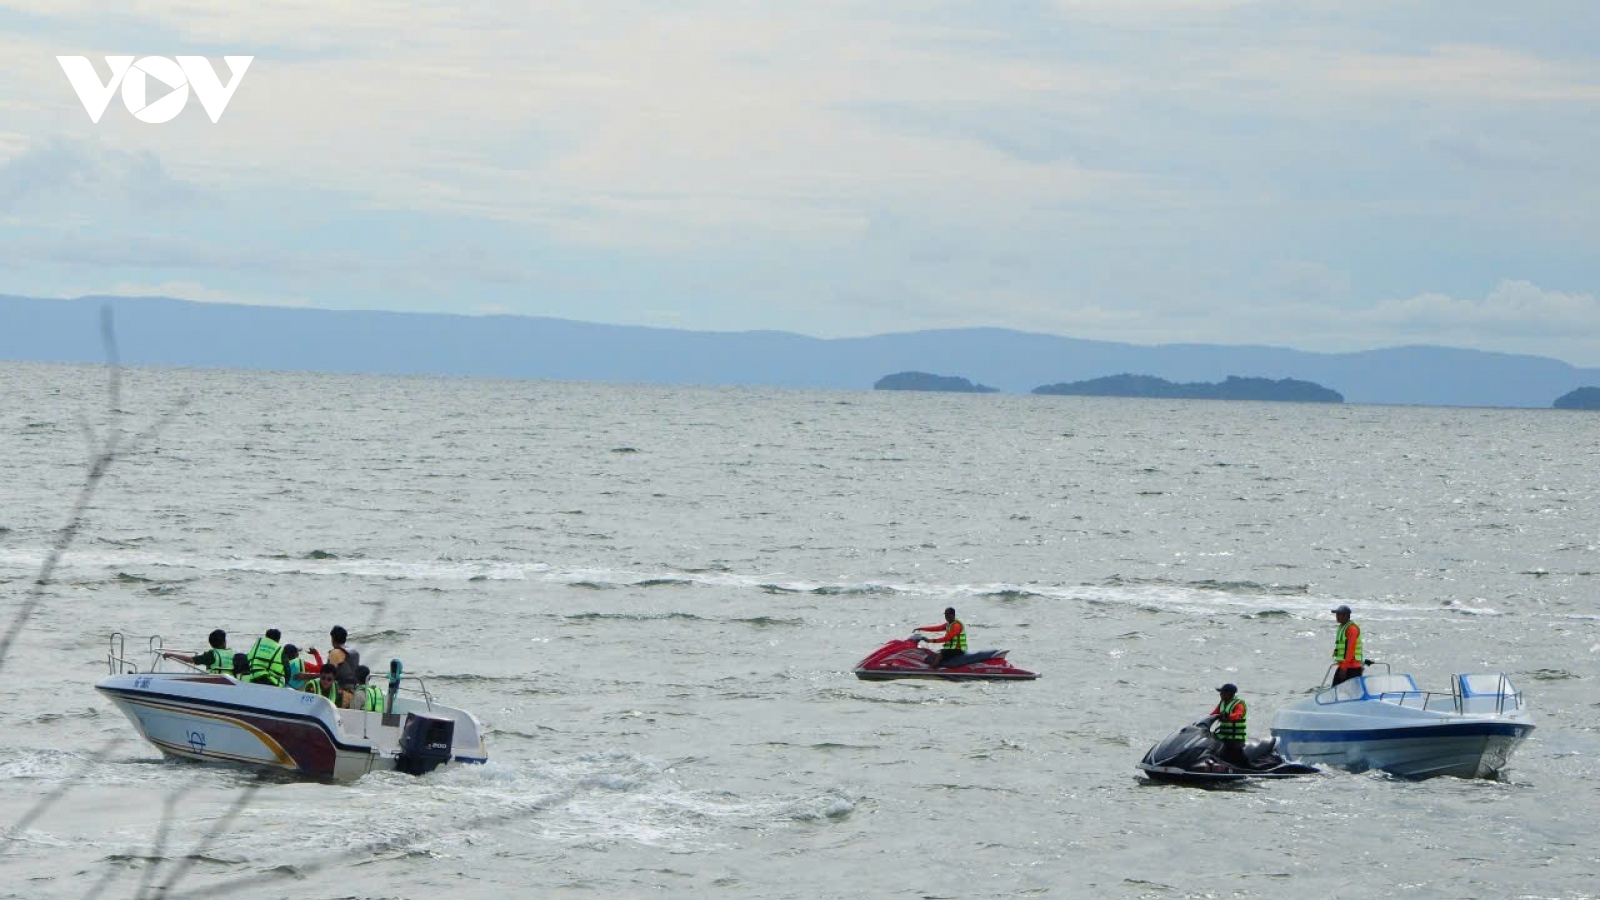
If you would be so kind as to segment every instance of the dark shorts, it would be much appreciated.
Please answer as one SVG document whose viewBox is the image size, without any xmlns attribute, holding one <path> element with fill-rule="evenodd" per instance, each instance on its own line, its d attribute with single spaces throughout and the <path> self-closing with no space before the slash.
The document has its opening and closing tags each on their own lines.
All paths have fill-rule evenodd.
<svg viewBox="0 0 1600 900">
<path fill-rule="evenodd" d="M 1354 667 L 1352 668 L 1340 668 L 1335 670 L 1332 680 L 1332 685 L 1336 686 L 1341 683 L 1352 678 L 1362 676 L 1364 669 L 1363 667 Z"/>
<path fill-rule="evenodd" d="M 965 651 L 949 648 L 941 648 L 940 653 L 940 657 L 936 665 L 941 667 L 947 664 L 951 660 L 965 655 Z"/>
<path fill-rule="evenodd" d="M 1244 751 L 1245 741 L 1240 740 L 1222 739 L 1221 758 L 1225 761 L 1238 766 L 1245 767 L 1249 765 Z"/>
</svg>

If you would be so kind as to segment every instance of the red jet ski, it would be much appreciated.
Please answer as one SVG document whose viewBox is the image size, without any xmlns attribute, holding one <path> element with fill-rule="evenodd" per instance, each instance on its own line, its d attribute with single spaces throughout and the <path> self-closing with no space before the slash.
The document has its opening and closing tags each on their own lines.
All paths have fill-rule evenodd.
<svg viewBox="0 0 1600 900">
<path fill-rule="evenodd" d="M 1007 650 L 990 650 L 971 652 L 955 658 L 942 667 L 938 665 L 940 654 L 935 650 L 920 647 L 915 635 L 911 638 L 890 641 L 861 661 L 853 671 L 861 680 L 884 680 L 904 678 L 935 678 L 951 680 L 1032 680 L 1038 678 L 1037 673 L 1014 667 L 1005 658 Z"/>
</svg>

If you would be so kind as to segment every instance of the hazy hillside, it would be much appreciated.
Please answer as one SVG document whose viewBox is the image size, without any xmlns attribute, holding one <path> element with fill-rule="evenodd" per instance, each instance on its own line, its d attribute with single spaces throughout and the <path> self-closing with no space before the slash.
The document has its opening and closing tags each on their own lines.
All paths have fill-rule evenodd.
<svg viewBox="0 0 1600 900">
<path fill-rule="evenodd" d="M 701 332 L 594 324 L 546 318 L 339 311 L 194 303 L 163 298 L 85 298 L 55 301 L 0 296 L 0 359 L 101 362 L 98 313 L 103 304 L 114 308 L 123 359 L 128 364 L 473 376 L 686 384 L 730 384 L 868 389 L 887 372 L 952 372 L 1008 392 L 1025 393 L 1037 386 L 1135 372 L 1179 382 L 1220 381 L 1229 376 L 1309 380 L 1339 392 L 1351 403 L 1549 407 L 1556 398 L 1582 386 L 1600 384 L 1600 369 L 1581 369 L 1553 359 L 1434 347 L 1401 347 L 1361 353 L 1323 354 L 1260 346 L 1182 345 L 1143 346 L 992 329 L 943 330 L 826 340 L 779 332 Z"/>
</svg>

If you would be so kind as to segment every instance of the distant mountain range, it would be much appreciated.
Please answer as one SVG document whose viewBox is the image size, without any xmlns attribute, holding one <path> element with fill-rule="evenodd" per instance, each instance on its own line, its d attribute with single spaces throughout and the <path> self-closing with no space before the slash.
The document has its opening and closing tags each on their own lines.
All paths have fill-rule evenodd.
<svg viewBox="0 0 1600 900">
<path fill-rule="evenodd" d="M 994 328 L 923 331 L 858 338 L 822 339 L 781 332 L 706 332 L 588 323 L 550 318 L 344 311 L 202 303 L 151 297 L 91 297 L 63 300 L 0 296 L 0 359 L 64 362 L 103 362 L 98 311 L 112 308 L 124 364 L 388 374 L 435 374 L 523 379 L 867 389 L 886 373 L 910 371 L 953 373 L 1007 392 L 1025 393 L 1037 386 L 1135 373 L 1178 382 L 1219 382 L 1229 377 L 1309 380 L 1340 393 L 1348 403 L 1544 407 L 1580 387 L 1600 385 L 1600 369 L 1577 367 L 1549 358 L 1430 346 L 1409 346 L 1351 353 L 1315 353 L 1276 347 L 1181 344 L 1147 346 L 1077 339 Z"/>
</svg>

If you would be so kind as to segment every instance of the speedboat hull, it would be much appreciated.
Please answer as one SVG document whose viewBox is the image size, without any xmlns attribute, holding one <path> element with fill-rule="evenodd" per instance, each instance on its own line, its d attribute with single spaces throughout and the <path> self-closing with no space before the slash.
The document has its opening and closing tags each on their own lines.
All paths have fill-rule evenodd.
<svg viewBox="0 0 1600 900">
<path fill-rule="evenodd" d="M 1012 665 L 1006 658 L 1007 650 L 981 651 L 966 654 L 940 666 L 940 653 L 920 647 L 915 640 L 891 640 L 857 664 L 853 671 L 859 679 L 874 681 L 902 679 L 972 680 L 995 681 L 1021 681 L 1038 679 L 1038 674 Z"/>
<path fill-rule="evenodd" d="M 464 711 L 397 695 L 391 714 L 338 709 L 324 697 L 277 687 L 242 683 L 223 675 L 154 673 L 112 675 L 96 687 L 122 711 L 143 737 L 166 756 L 267 769 L 332 781 L 352 781 L 372 771 L 405 767 L 409 762 L 405 744 L 408 720 L 414 717 L 450 720 L 449 762 L 484 762 L 487 758 L 477 720 Z"/>
<path fill-rule="evenodd" d="M 1409 778 L 1435 777 L 1493 778 L 1508 767 L 1514 750 L 1535 728 L 1520 695 L 1503 675 L 1456 675 L 1451 693 L 1420 691 L 1409 674 L 1357 677 L 1278 711 L 1273 720 L 1271 730 L 1297 758 L 1356 771 L 1374 769 Z"/>
<path fill-rule="evenodd" d="M 1503 723 L 1444 723 L 1433 726 L 1380 730 L 1332 732 L 1314 730 L 1274 729 L 1275 733 L 1301 758 L 1354 771 L 1376 769 L 1409 778 L 1448 776 L 1467 778 L 1492 778 L 1508 766 L 1513 751 L 1534 726 Z"/>
</svg>

